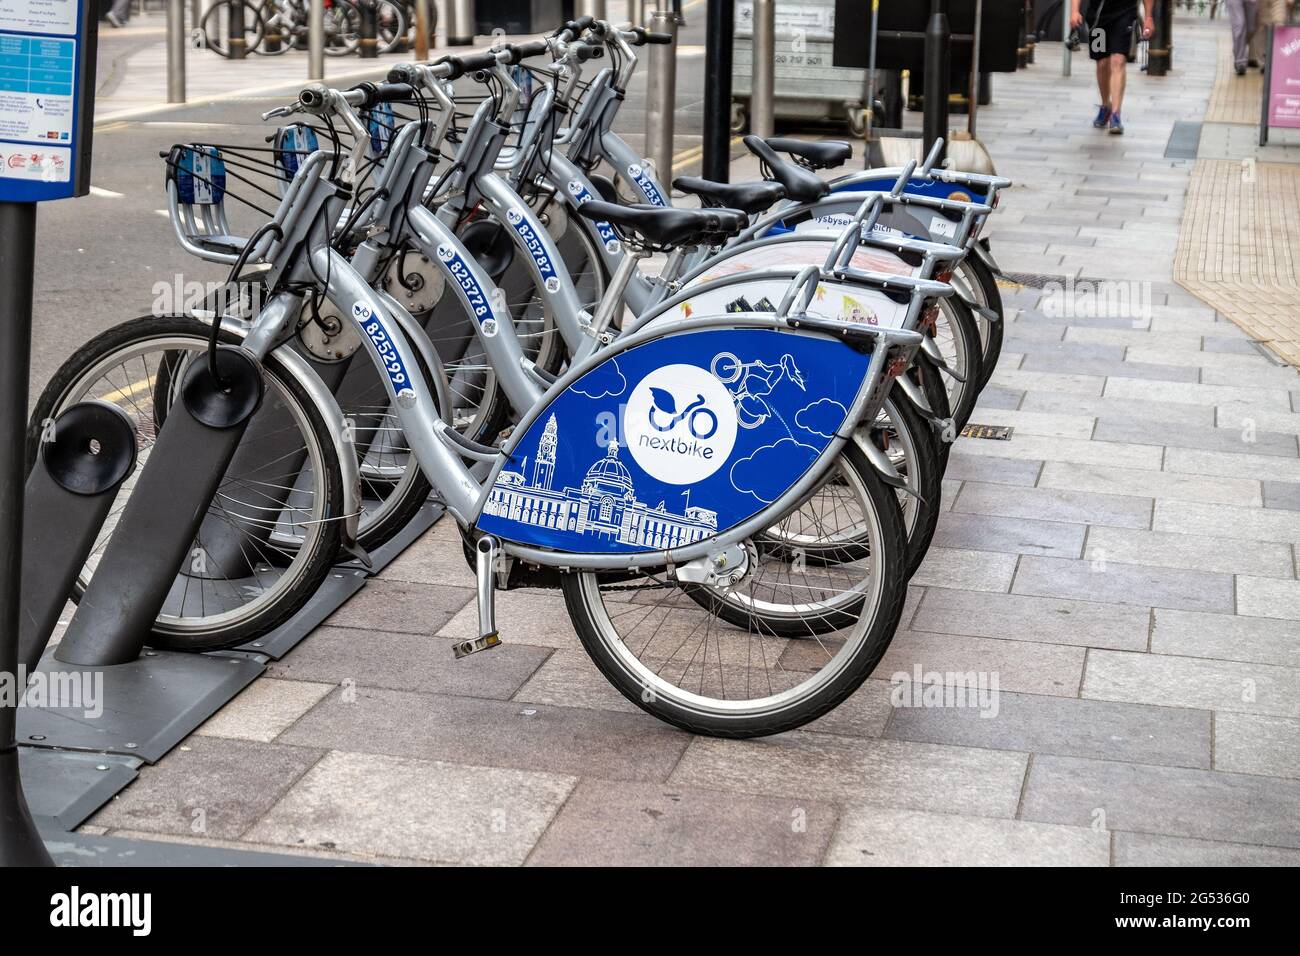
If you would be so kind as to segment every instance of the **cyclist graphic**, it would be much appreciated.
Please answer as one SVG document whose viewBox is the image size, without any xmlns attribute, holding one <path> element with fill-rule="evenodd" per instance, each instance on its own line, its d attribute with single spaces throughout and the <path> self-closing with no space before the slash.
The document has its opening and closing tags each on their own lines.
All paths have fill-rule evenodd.
<svg viewBox="0 0 1300 956">
<path fill-rule="evenodd" d="M 669 432 L 680 422 L 686 420 L 689 433 L 698 440 L 706 440 L 712 437 L 718 430 L 718 419 L 715 413 L 706 407 L 706 398 L 698 393 L 696 399 L 679 413 L 676 408 L 676 401 L 671 393 L 662 388 L 650 387 L 654 404 L 649 413 L 649 424 L 659 432 Z M 656 413 L 671 416 L 666 424 L 661 424 L 661 419 L 656 417 Z"/>
<path fill-rule="evenodd" d="M 766 399 L 782 381 L 789 380 L 802 391 L 806 390 L 805 380 L 790 354 L 784 354 L 777 365 L 768 365 L 760 360 L 744 363 L 735 354 L 724 352 L 714 356 L 711 365 L 711 372 L 722 383 L 729 386 L 735 401 L 739 423 L 742 428 L 751 429 L 759 427 L 771 417 L 775 417 L 785 425 L 784 421 Z"/>
</svg>

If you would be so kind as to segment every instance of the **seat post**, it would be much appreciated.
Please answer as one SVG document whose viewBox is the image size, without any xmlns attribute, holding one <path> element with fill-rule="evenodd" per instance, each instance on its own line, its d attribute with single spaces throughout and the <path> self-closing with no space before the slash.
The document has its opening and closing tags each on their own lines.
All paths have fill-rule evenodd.
<svg viewBox="0 0 1300 956">
<path fill-rule="evenodd" d="M 628 252 L 619 264 L 601 301 L 595 317 L 588 329 L 588 333 L 605 345 L 612 340 L 607 331 L 615 315 L 622 310 L 626 289 L 637 269 L 640 261 L 649 257 L 650 253 L 644 249 L 636 248 L 628 248 Z"/>
</svg>

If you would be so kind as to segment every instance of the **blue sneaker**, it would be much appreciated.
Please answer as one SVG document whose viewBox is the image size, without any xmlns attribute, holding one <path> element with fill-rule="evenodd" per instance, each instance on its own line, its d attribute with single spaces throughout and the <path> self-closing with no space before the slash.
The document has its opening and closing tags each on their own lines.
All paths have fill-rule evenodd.
<svg viewBox="0 0 1300 956">
<path fill-rule="evenodd" d="M 1100 129 L 1105 129 L 1112 115 L 1110 107 L 1104 105 L 1099 108 L 1098 113 L 1093 122 L 1094 127 Z"/>
<path fill-rule="evenodd" d="M 1120 115 L 1117 111 L 1110 116 L 1108 133 L 1115 135 L 1123 135 L 1124 129 Z"/>
</svg>

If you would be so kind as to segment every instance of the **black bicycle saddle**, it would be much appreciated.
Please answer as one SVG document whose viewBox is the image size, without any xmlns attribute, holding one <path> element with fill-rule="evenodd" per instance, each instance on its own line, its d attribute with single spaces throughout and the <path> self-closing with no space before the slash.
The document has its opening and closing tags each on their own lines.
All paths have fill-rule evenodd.
<svg viewBox="0 0 1300 956">
<path fill-rule="evenodd" d="M 673 185 L 683 192 L 699 196 L 707 207 L 735 209 L 750 214 L 763 212 L 785 197 L 785 188 L 779 183 L 763 181 L 737 184 L 721 183 L 695 177 L 679 177 L 673 181 Z"/>
<path fill-rule="evenodd" d="M 795 156 L 800 164 L 812 169 L 832 169 L 841 165 L 851 157 L 853 151 L 849 143 L 838 141 L 808 141 L 790 138 L 774 138 L 764 140 L 773 150 Z"/>
<path fill-rule="evenodd" d="M 590 201 L 577 206 L 578 213 L 587 219 L 608 222 L 624 234 L 638 237 L 647 244 L 658 247 L 715 245 L 740 232 L 749 224 L 746 214 L 735 210 L 710 208 L 693 210 L 669 208 L 643 204 L 622 205 L 598 201 Z"/>
<path fill-rule="evenodd" d="M 810 171 L 779 157 L 772 147 L 760 137 L 751 134 L 746 136 L 743 141 L 747 148 L 759 158 L 763 164 L 765 173 L 785 187 L 787 197 L 798 203 L 811 203 L 830 193 L 830 186 Z"/>
</svg>

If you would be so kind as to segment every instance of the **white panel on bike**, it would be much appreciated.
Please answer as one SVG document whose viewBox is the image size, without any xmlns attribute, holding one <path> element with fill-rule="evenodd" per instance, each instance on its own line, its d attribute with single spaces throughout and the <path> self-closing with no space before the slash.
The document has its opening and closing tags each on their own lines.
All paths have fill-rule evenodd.
<svg viewBox="0 0 1300 956">
<path fill-rule="evenodd" d="M 908 312 L 908 301 L 898 303 L 880 291 L 849 282 L 822 281 L 819 285 L 806 313 L 811 316 L 868 325 L 874 328 L 902 328 Z M 701 290 L 654 320 L 658 321 L 673 320 L 707 314 L 773 311 L 789 289 L 790 278 L 755 278 L 750 280 L 727 284 Z"/>
<path fill-rule="evenodd" d="M 815 232 L 807 236 L 793 236 L 782 241 L 741 247 L 733 252 L 726 252 L 711 262 L 708 268 L 691 282 L 692 286 L 728 276 L 772 268 L 799 268 L 810 265 L 823 265 L 834 245 L 833 233 L 821 234 Z M 855 269 L 912 277 L 919 275 L 919 269 L 910 265 L 898 256 L 888 251 L 868 248 L 857 248 L 850 264 Z"/>
</svg>

